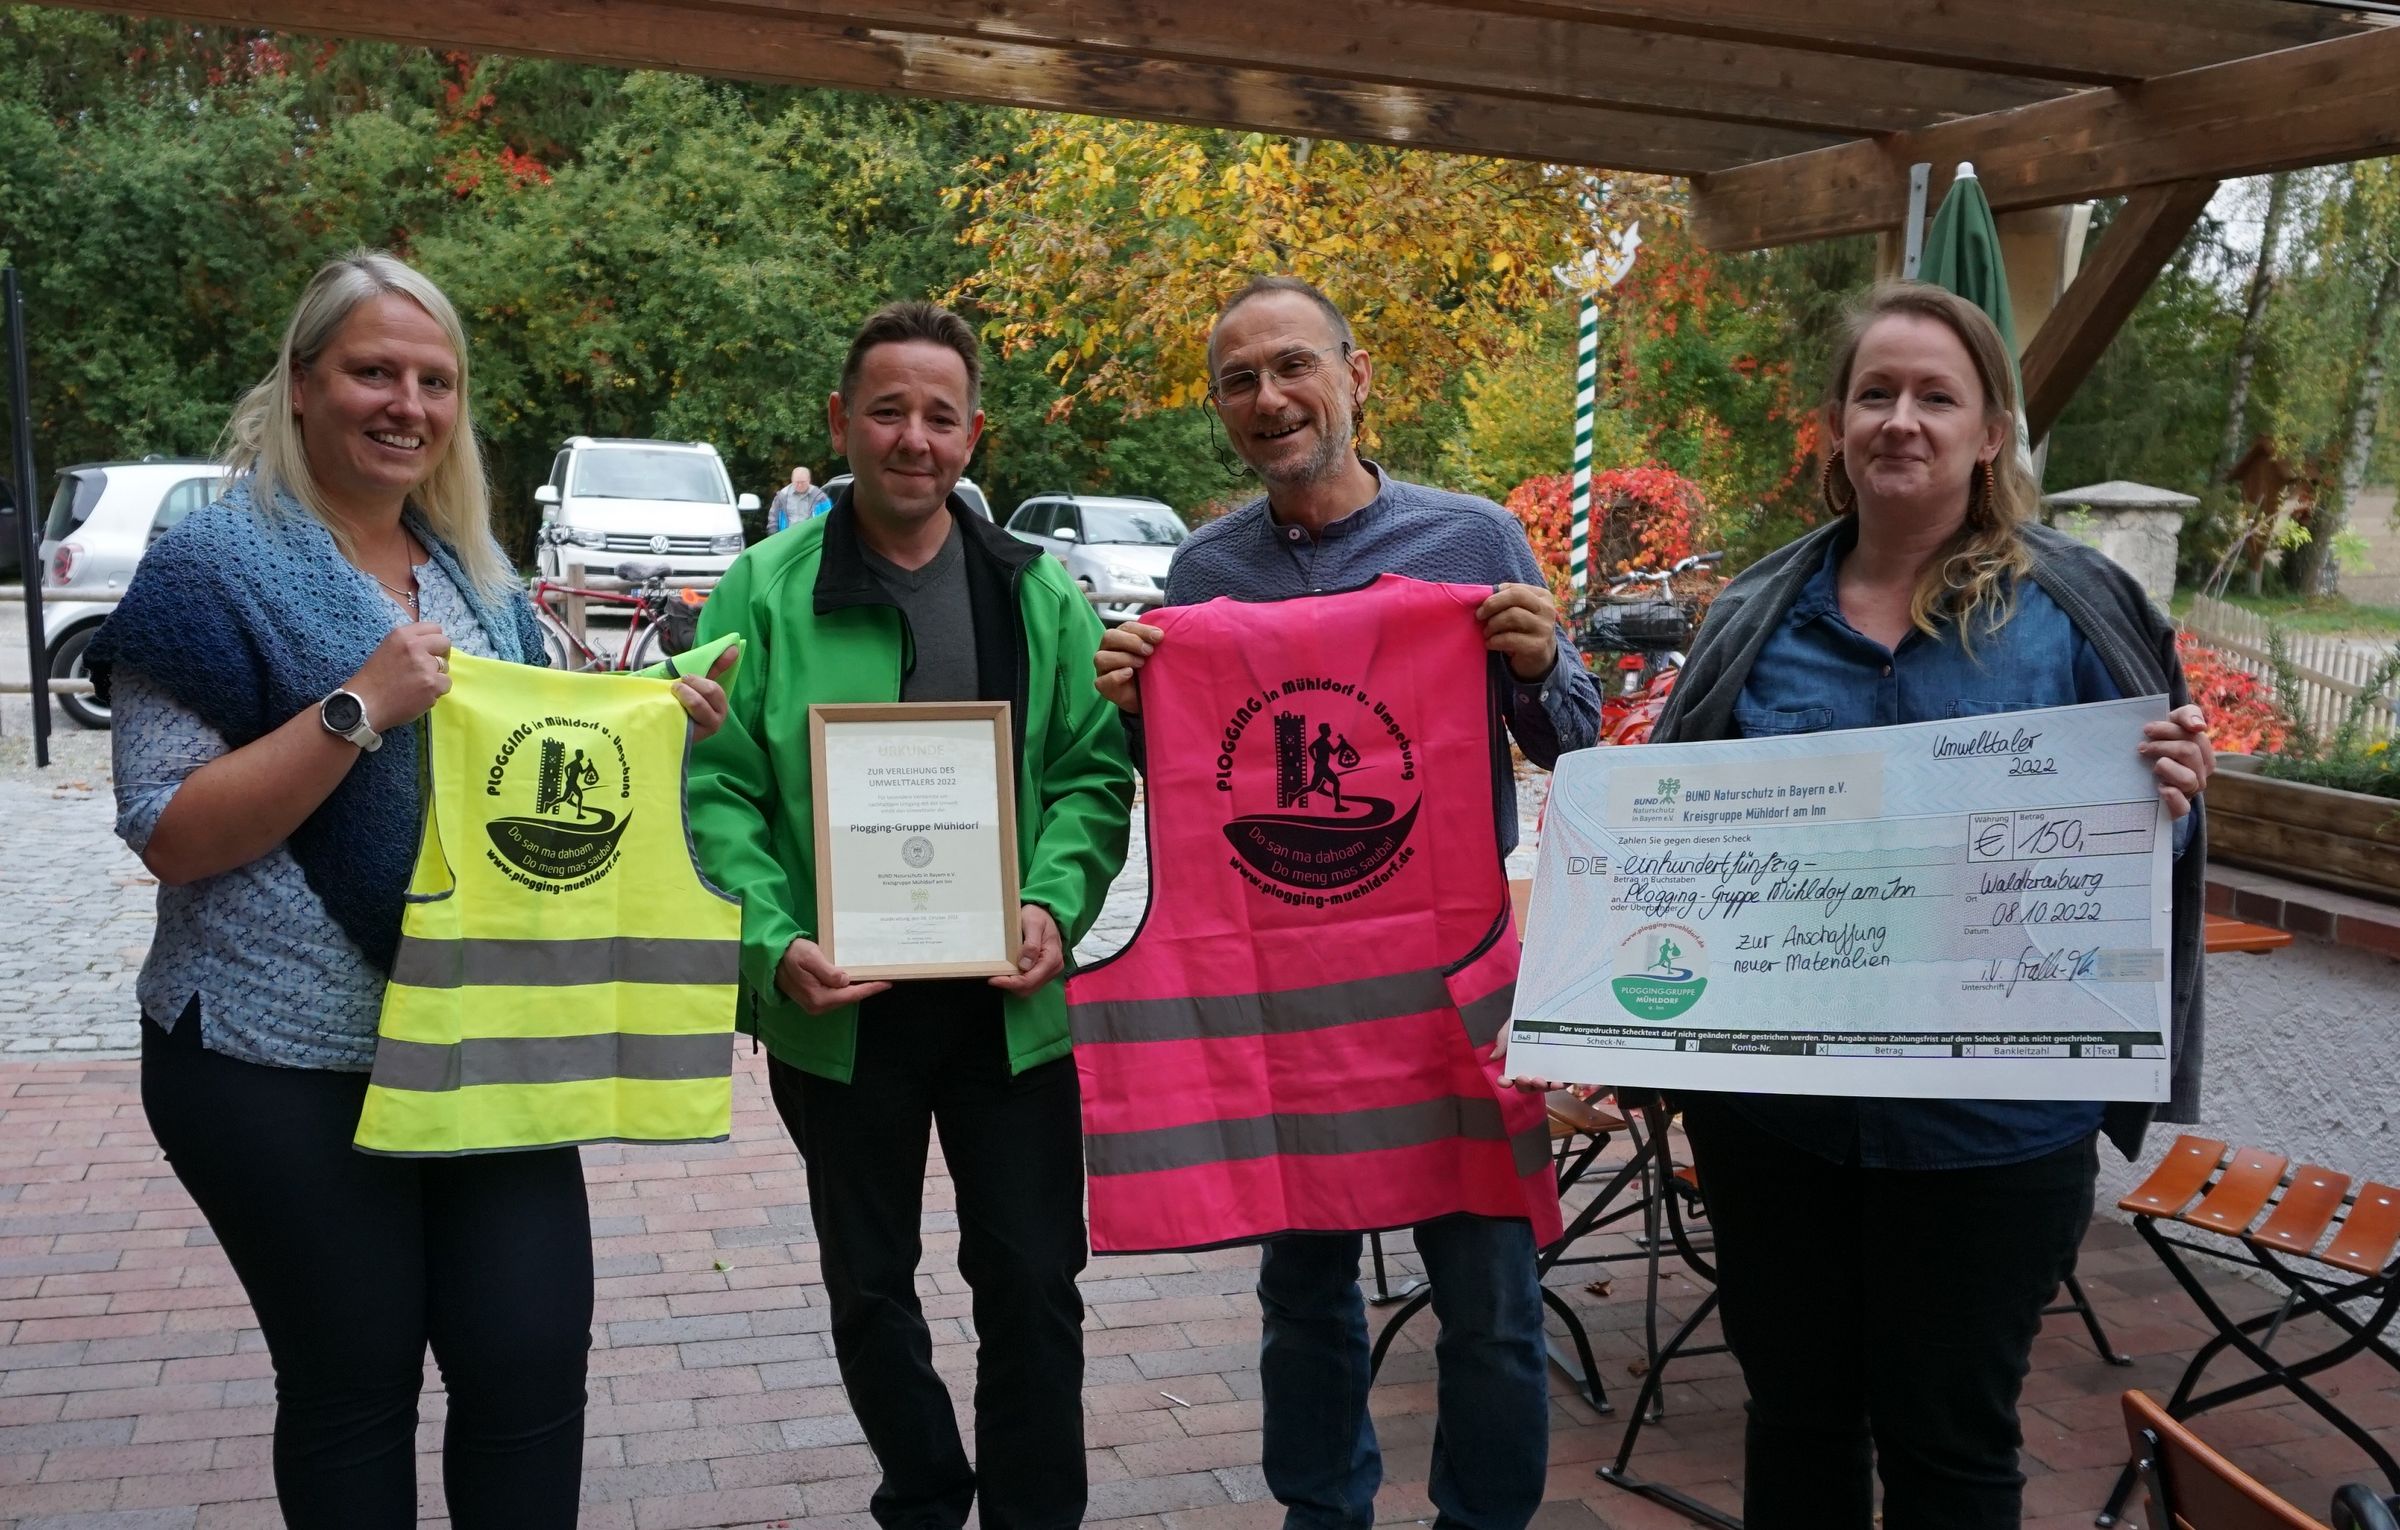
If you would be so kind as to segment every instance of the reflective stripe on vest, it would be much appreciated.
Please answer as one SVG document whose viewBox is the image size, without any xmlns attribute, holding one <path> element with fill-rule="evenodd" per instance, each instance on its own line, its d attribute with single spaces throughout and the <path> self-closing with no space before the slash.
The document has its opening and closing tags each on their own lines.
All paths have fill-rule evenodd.
<svg viewBox="0 0 2400 1530">
<path fill-rule="evenodd" d="M 452 688 L 427 716 L 428 813 L 380 1022 L 377 1054 L 356 1139 L 363 1150 L 400 1155 L 458 1154 L 605 1141 L 678 1142 L 729 1136 L 732 1039 L 740 947 L 738 902 L 706 883 L 692 859 L 683 801 L 687 721 L 666 680 L 565 673 L 451 655 Z"/>
<path fill-rule="evenodd" d="M 1381 1230 L 1461 1212 L 1529 1220 L 1544 1244 L 1561 1230 L 1542 1098 L 1505 1087 L 1487 1053 L 1508 1019 L 1519 953 L 1493 819 L 1491 665 L 1473 612 L 1489 588 L 1430 585 L 1389 576 L 1361 591 L 1261 605 L 1222 601 L 1153 613 L 1168 634 L 1143 673 L 1149 864 L 1169 868 L 1130 947 L 1069 979 L 1067 998 L 1083 1095 L 1092 1246 L 1111 1253 L 1205 1247 L 1299 1230 Z"/>
</svg>

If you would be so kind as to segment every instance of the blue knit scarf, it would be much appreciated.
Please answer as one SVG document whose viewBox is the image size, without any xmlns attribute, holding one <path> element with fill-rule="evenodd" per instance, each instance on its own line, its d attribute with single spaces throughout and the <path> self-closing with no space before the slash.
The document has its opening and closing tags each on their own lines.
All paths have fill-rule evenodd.
<svg viewBox="0 0 2400 1530">
<path fill-rule="evenodd" d="M 324 523 L 286 495 L 263 511 L 245 481 L 179 524 L 144 554 L 125 596 L 86 652 L 92 676 L 104 699 L 114 665 L 136 669 L 209 724 L 232 749 L 244 747 L 321 701 L 355 675 L 392 629 L 393 608 L 372 579 L 344 558 Z M 421 828 L 420 726 L 385 732 L 380 750 L 362 755 L 331 794 L 288 838 L 290 853 L 329 912 L 379 971 L 389 972 Z M 495 602 L 467 578 L 455 554 L 411 509 L 405 522 L 460 593 L 504 661 L 542 663 L 545 652 L 529 601 L 520 591 Z"/>
</svg>

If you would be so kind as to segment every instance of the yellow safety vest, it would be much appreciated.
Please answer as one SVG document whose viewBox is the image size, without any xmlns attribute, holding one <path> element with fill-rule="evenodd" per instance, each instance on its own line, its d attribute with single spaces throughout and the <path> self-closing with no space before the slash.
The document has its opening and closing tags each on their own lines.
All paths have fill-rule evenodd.
<svg viewBox="0 0 2400 1530">
<path fill-rule="evenodd" d="M 380 1020 L 378 1049 L 355 1144 L 378 1154 L 446 1155 L 606 1141 L 673 1142 L 720 1140 L 729 1136 L 731 1044 L 738 992 L 739 900 L 707 883 L 694 862 L 684 806 L 687 719 L 665 679 L 567 673 L 452 654 L 452 688 L 431 710 L 425 736 L 429 807 Z"/>
</svg>

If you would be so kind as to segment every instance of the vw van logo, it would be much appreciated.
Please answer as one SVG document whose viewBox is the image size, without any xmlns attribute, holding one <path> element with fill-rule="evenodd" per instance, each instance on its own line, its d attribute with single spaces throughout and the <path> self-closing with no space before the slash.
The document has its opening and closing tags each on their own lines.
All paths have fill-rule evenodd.
<svg viewBox="0 0 2400 1530">
<path fill-rule="evenodd" d="M 655 554 L 662 555 L 668 553 L 670 546 L 670 539 L 665 535 L 661 534 L 652 536 L 649 542 L 650 551 Z"/>
</svg>

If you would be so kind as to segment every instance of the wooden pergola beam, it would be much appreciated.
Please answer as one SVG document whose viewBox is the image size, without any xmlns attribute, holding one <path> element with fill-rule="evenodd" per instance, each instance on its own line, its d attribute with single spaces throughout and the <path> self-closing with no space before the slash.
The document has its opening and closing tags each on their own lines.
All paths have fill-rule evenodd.
<svg viewBox="0 0 2400 1530">
<path fill-rule="evenodd" d="M 315 0 L 142 0 L 138 12 L 208 23 L 542 56 L 624 67 L 655 67 L 777 82 L 955 99 L 1060 112 L 1139 118 L 1685 176 L 1838 142 L 1840 135 L 1648 113 L 1048 46 L 870 28 L 759 7 L 698 6 L 659 0 Z M 62 0 L 81 9 L 121 11 L 106 0 Z"/>
<path fill-rule="evenodd" d="M 1908 166 L 1932 162 L 1938 198 L 1957 161 L 1972 160 L 1995 210 L 2051 205 L 2192 179 L 2227 179 L 2400 151 L 2400 27 L 2391 27 L 2113 88 L 1706 175 L 1695 186 L 1691 222 L 1701 241 L 1715 249 L 1756 248 L 1890 228 L 1905 218 Z"/>
<path fill-rule="evenodd" d="M 2351 34 L 2361 23 L 2333 8 L 2259 0 L 2081 0 L 2071 5 L 1994 6 L 1941 0 L 1727 0 L 1449 0 L 1456 6 L 1496 13 L 1553 16 L 1601 25 L 1679 32 L 1727 41 L 1787 46 L 1871 59 L 1905 60 L 2093 85 L 2118 84 Z"/>
<path fill-rule="evenodd" d="M 2028 437 L 2042 440 L 2210 201 L 2219 184 L 2211 179 L 2143 189 L 2133 194 L 2105 230 L 2095 250 L 2026 347 L 2020 360 Z"/>
<path fill-rule="evenodd" d="M 1244 8 L 1170 0 L 907 0 L 686 0 L 716 8 L 893 32 L 1090 51 L 1556 103 L 1636 110 L 1852 135 L 1898 131 L 1956 117 L 2014 108 L 2061 94 L 2070 84 L 1922 62 L 1887 62 L 1871 69 L 1823 52 L 1774 44 L 1734 42 L 1690 33 L 1597 25 L 1556 16 L 1494 12 L 1433 0 L 1322 0 L 1306 7 Z"/>
</svg>

